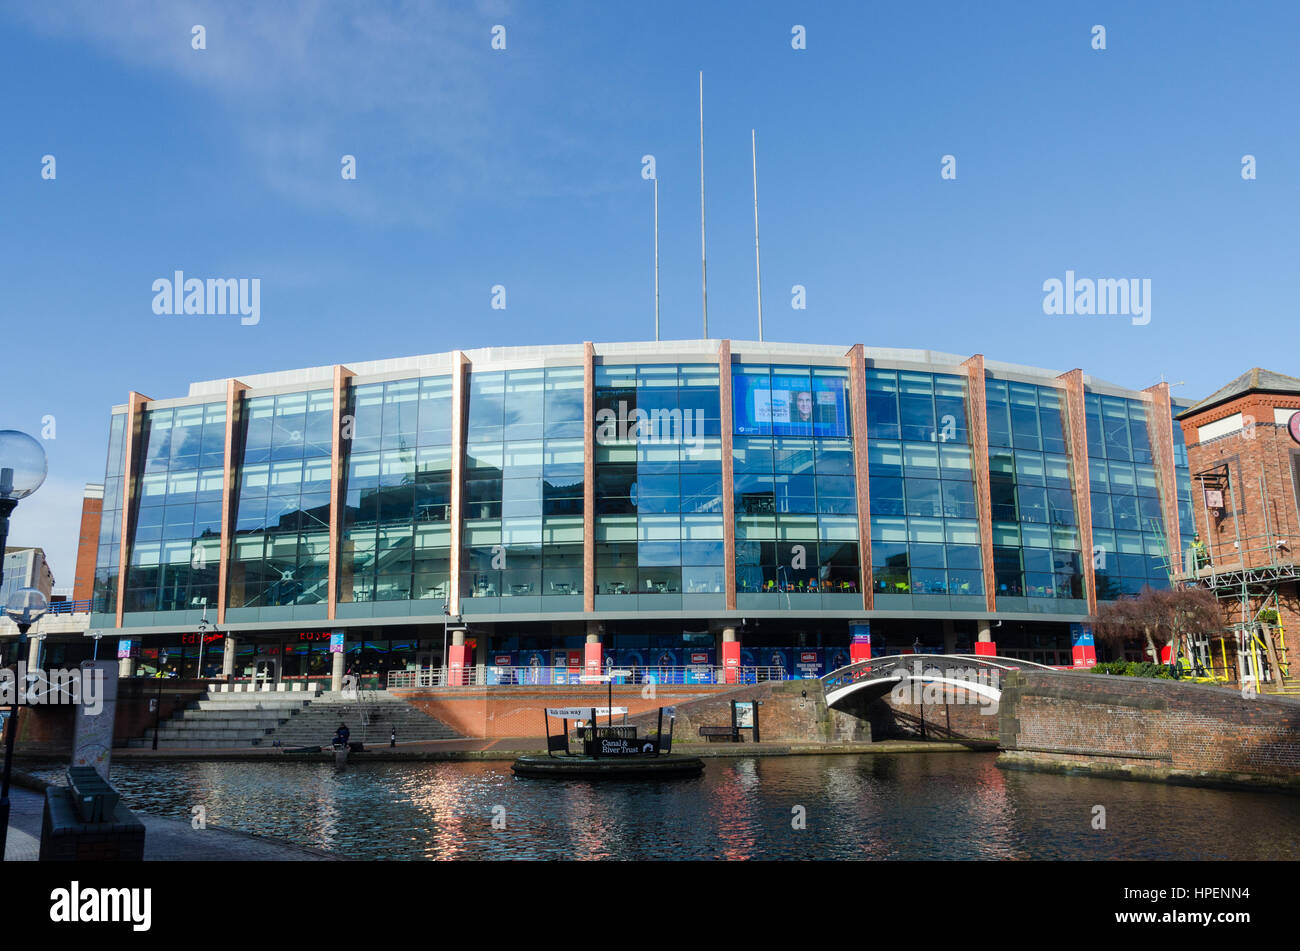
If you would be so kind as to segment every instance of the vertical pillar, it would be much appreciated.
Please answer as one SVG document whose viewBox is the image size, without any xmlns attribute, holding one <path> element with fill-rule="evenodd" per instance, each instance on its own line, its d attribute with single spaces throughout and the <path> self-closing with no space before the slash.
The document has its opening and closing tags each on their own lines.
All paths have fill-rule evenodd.
<svg viewBox="0 0 1300 951">
<path fill-rule="evenodd" d="M 595 471 L 594 410 L 594 345 L 589 341 L 584 343 L 584 457 L 583 550 L 583 610 L 587 613 L 593 612 L 596 587 L 595 552 Z"/>
<path fill-rule="evenodd" d="M 1072 654 L 1072 665 L 1077 668 L 1091 668 L 1097 664 L 1095 642 L 1091 626 L 1086 623 L 1073 623 L 1070 625 Z"/>
<path fill-rule="evenodd" d="M 872 655 L 870 624 L 868 620 L 850 622 L 850 663 L 854 664 L 871 659 Z"/>
<path fill-rule="evenodd" d="M 1073 488 L 1079 524 L 1081 565 L 1089 614 L 1095 614 L 1097 608 L 1094 548 L 1091 519 L 1091 492 L 1083 377 L 1082 370 L 1077 368 L 1057 377 L 1065 386 L 1066 429 L 1073 473 Z"/>
<path fill-rule="evenodd" d="M 722 507 L 724 538 L 724 574 L 725 610 L 734 612 L 737 608 L 735 569 L 736 550 L 733 467 L 733 429 L 732 366 L 730 340 L 724 339 L 720 341 L 718 353 L 721 436 Z"/>
<path fill-rule="evenodd" d="M 460 616 L 462 548 L 464 456 L 467 406 L 466 375 L 467 359 L 462 351 L 456 350 L 452 356 L 452 445 L 450 553 L 450 572 L 448 600 L 450 614 L 456 617 Z"/>
<path fill-rule="evenodd" d="M 851 419 L 855 473 L 857 517 L 863 609 L 868 611 L 873 608 L 874 586 L 872 567 L 866 398 L 865 393 L 865 357 L 863 345 L 855 344 L 848 353 L 850 378 Z M 870 655 L 868 638 L 867 647 L 867 660 Z"/>
<path fill-rule="evenodd" d="M 724 681 L 729 684 L 739 683 L 740 653 L 741 645 L 737 637 L 737 632 L 734 625 L 727 625 L 722 629 L 720 649 L 719 653 L 721 664 L 724 669 Z"/>
<path fill-rule="evenodd" d="M 125 434 L 120 541 L 115 624 L 119 628 L 123 627 L 124 604 L 131 545 L 131 516 L 138 504 L 137 484 L 140 468 L 140 460 L 143 450 L 141 435 L 144 409 L 149 399 L 136 391 L 129 392 Z"/>
<path fill-rule="evenodd" d="M 595 621 L 588 621 L 586 627 L 586 641 L 584 647 L 584 673 L 589 676 L 598 675 L 603 672 L 603 648 L 600 637 L 600 623 Z"/>
<path fill-rule="evenodd" d="M 134 676 L 135 666 L 135 659 L 130 657 L 119 659 L 119 679 L 128 678 Z"/>
<path fill-rule="evenodd" d="M 1178 512 L 1176 471 L 1174 458 L 1172 404 L 1169 383 L 1162 382 L 1142 391 L 1150 401 L 1148 407 L 1148 432 L 1155 465 L 1160 483 L 1162 512 L 1171 574 L 1181 574 L 1181 529 Z"/>
<path fill-rule="evenodd" d="M 987 611 L 996 612 L 996 578 L 994 570 L 993 557 L 989 456 L 984 359 L 981 353 L 964 360 L 962 365 L 967 368 L 968 384 L 969 429 L 971 436 L 972 462 L 981 546 L 981 555 Z"/>
<path fill-rule="evenodd" d="M 332 653 L 331 680 L 331 685 L 330 690 L 336 692 L 342 690 L 345 671 L 344 668 L 344 662 L 345 654 L 341 652 Z"/>
<path fill-rule="evenodd" d="M 239 411 L 242 395 L 247 388 L 244 383 L 231 378 L 227 383 L 223 467 L 221 526 L 218 573 L 217 622 L 224 625 L 229 598 L 231 549 L 234 526 L 234 513 L 233 509 L 235 498 L 234 485 L 236 466 L 237 444 L 236 438 Z M 242 578 L 240 596 L 242 601 Z"/>
<path fill-rule="evenodd" d="M 231 683 L 234 677 L 238 643 L 236 637 L 232 634 L 227 634 L 224 639 L 223 645 L 222 668 L 222 677 L 227 683 Z"/>
<path fill-rule="evenodd" d="M 344 500 L 341 495 L 344 476 L 345 457 L 349 448 L 344 446 L 343 427 L 344 410 L 347 404 L 348 385 L 354 373 L 342 365 L 335 365 L 333 376 L 333 429 L 331 443 L 330 532 L 328 572 L 327 619 L 335 620 L 339 586 L 340 554 L 343 543 L 341 528 Z"/>
<path fill-rule="evenodd" d="M 453 685 L 466 685 L 468 681 L 467 671 L 472 665 L 469 646 L 465 644 L 465 630 L 462 628 L 452 631 L 452 642 L 449 649 L 449 671 L 448 684 Z"/>
<path fill-rule="evenodd" d="M 975 647 L 975 654 L 983 656 L 997 656 L 996 644 L 992 638 L 992 623 L 987 619 L 977 621 L 978 629 L 978 638 Z"/>
<path fill-rule="evenodd" d="M 956 635 L 954 623 L 951 619 L 946 619 L 942 621 L 942 628 L 944 648 L 944 654 L 954 654 L 956 651 Z"/>
<path fill-rule="evenodd" d="M 29 672 L 34 672 L 40 669 L 41 647 L 43 636 L 34 634 L 29 636 L 28 641 L 28 647 L 27 668 Z"/>
</svg>

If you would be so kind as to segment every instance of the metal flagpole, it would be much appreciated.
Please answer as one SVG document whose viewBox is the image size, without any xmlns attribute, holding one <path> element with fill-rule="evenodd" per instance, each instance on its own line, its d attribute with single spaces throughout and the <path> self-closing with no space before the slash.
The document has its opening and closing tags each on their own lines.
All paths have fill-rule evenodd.
<svg viewBox="0 0 1300 951">
<path fill-rule="evenodd" d="M 705 201 L 704 178 L 704 139 L 702 69 L 699 74 L 699 123 L 700 145 L 700 179 L 701 201 L 701 231 L 703 322 L 704 338 L 708 340 L 707 303 L 707 275 L 705 245 Z"/>
<path fill-rule="evenodd" d="M 754 218 L 755 230 L 756 277 L 758 310 L 758 341 L 763 342 L 763 323 L 761 289 L 761 273 L 759 243 L 759 225 L 756 168 L 756 138 L 755 131 L 751 128 L 751 136 L 753 171 Z"/>
</svg>

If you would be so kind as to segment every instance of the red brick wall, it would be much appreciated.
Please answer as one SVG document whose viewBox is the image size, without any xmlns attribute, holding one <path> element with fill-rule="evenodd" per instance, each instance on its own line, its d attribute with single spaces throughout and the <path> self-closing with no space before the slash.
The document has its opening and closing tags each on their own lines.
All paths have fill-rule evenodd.
<svg viewBox="0 0 1300 951">
<path fill-rule="evenodd" d="M 543 709 L 547 707 L 606 707 L 608 702 L 608 690 L 603 687 L 545 687 L 508 686 L 504 687 L 465 688 L 390 689 L 390 693 L 406 701 L 465 736 L 475 738 L 544 737 Z M 629 717 L 662 706 L 671 706 L 729 689 L 725 687 L 697 685 L 670 686 L 658 685 L 655 698 L 642 697 L 642 687 L 614 687 L 614 706 L 629 708 Z M 551 732 L 559 732 L 560 721 L 551 721 Z"/>
<path fill-rule="evenodd" d="M 1005 679 L 999 717 L 999 744 L 1007 750 L 1028 749 L 1080 761 L 1101 761 L 1126 766 L 1152 766 L 1192 772 L 1243 773 L 1293 780 L 1300 772 L 1300 698 L 1263 696 L 1248 699 L 1231 689 L 1151 679 L 1080 674 L 1056 675 L 1019 670 Z"/>
<path fill-rule="evenodd" d="M 83 502 L 76 559 L 75 575 L 72 600 L 89 600 L 93 597 L 94 575 L 103 504 L 103 498 L 84 498 Z"/>
</svg>

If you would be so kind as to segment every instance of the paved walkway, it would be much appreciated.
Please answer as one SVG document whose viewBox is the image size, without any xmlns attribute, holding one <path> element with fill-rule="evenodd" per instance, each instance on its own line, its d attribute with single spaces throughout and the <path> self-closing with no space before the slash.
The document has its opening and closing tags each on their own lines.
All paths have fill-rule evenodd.
<svg viewBox="0 0 1300 951">
<path fill-rule="evenodd" d="M 203 830 L 194 830 L 188 822 L 135 813 L 146 826 L 144 861 L 304 861 L 337 860 L 337 856 L 276 840 L 210 826 Z M 11 817 L 4 857 L 4 861 L 37 861 L 39 856 L 40 832 L 44 806 L 44 793 L 18 787 L 10 787 Z"/>
</svg>

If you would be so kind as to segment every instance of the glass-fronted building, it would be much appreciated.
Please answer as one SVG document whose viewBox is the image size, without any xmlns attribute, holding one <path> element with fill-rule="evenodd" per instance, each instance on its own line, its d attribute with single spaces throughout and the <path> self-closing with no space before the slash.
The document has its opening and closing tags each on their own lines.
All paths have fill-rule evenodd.
<svg viewBox="0 0 1300 951">
<path fill-rule="evenodd" d="M 970 652 L 979 640 L 996 642 L 998 654 L 1069 664 L 1071 631 L 1105 600 L 1168 584 L 1170 548 L 1191 530 L 1186 453 L 1167 386 L 1132 391 L 1089 377 L 927 351 L 705 340 L 483 349 L 193 383 L 187 396 L 154 401 L 135 393 L 111 415 L 91 626 L 128 644 L 143 671 L 218 674 L 224 646 L 196 633 L 201 618 L 238 644 L 237 668 L 270 658 L 283 678 L 327 674 L 330 634 L 342 632 L 349 666 L 364 675 L 443 662 L 446 621 L 463 622 L 478 663 L 522 664 L 599 639 L 608 656 L 715 660 L 722 639 L 796 667 L 795 653 L 830 668 L 857 631 L 870 626 L 874 653 L 907 648 Z"/>
</svg>

